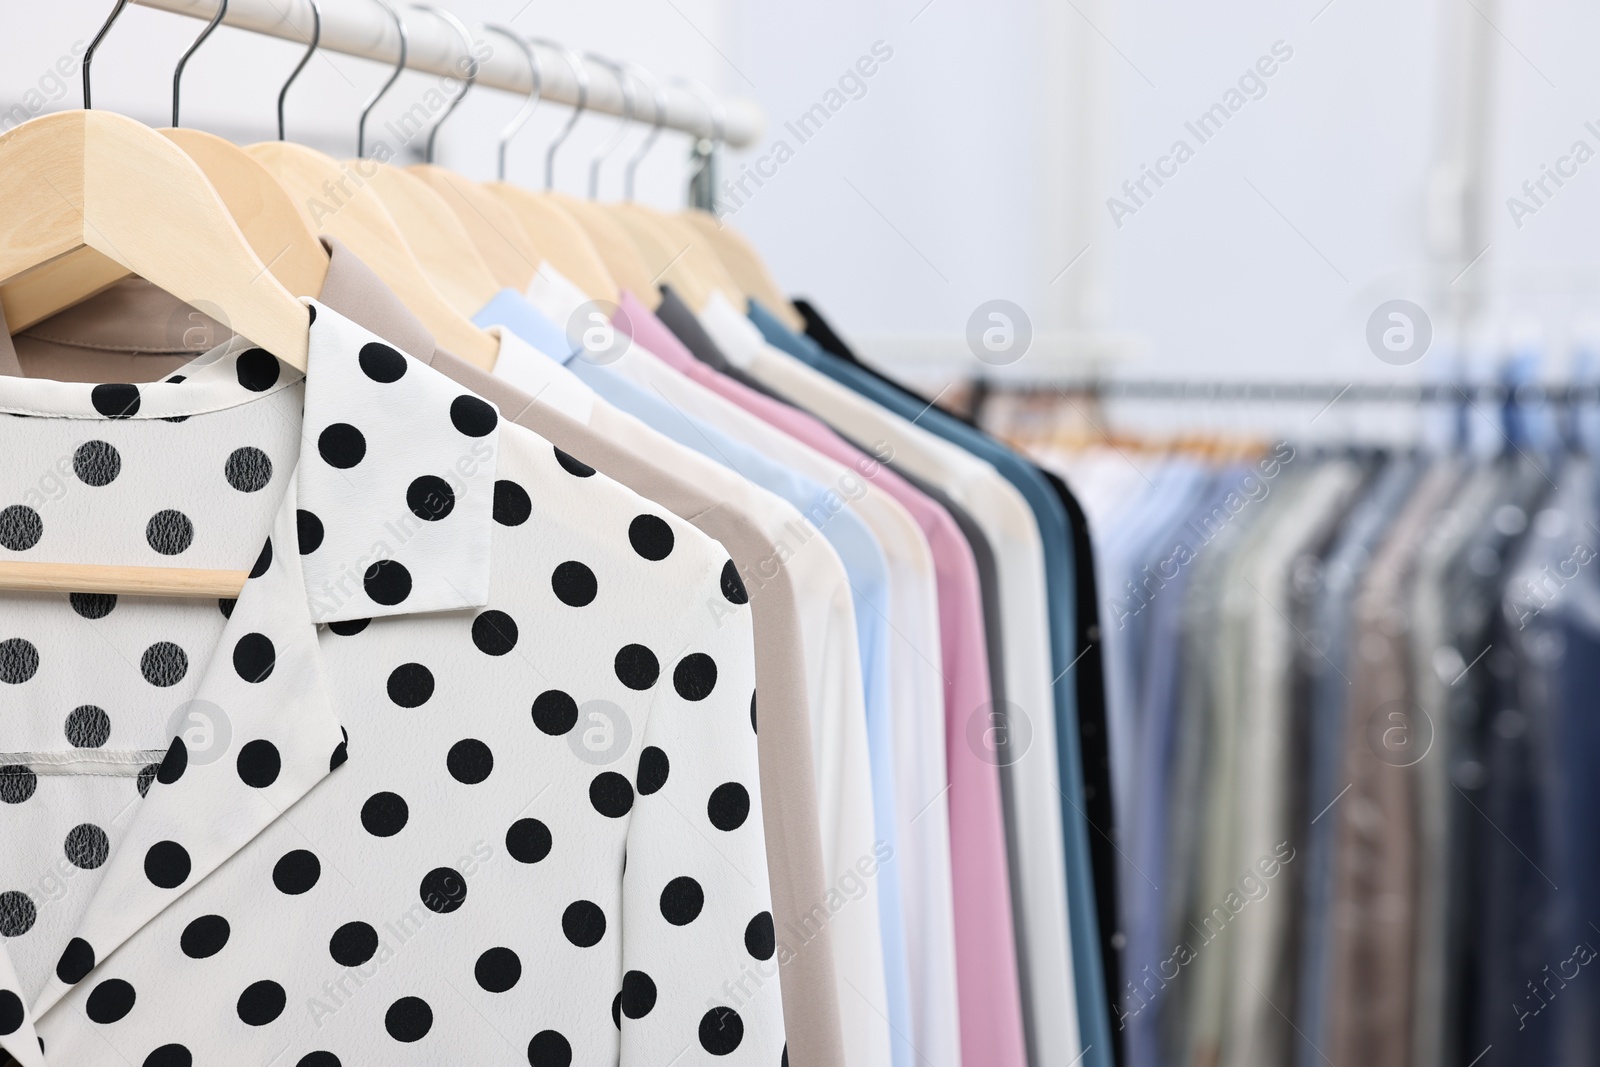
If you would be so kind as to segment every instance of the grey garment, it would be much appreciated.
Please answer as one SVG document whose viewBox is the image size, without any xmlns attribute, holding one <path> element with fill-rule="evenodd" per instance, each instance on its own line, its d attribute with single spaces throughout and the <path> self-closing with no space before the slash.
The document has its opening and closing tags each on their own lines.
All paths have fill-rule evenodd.
<svg viewBox="0 0 1600 1067">
<path fill-rule="evenodd" d="M 1294 1038 L 1287 1014 L 1293 1006 L 1292 948 L 1295 806 L 1291 799 L 1303 784 L 1291 769 L 1294 739 L 1293 669 L 1299 639 L 1289 620 L 1295 561 L 1323 538 L 1326 529 L 1344 513 L 1351 495 L 1361 483 L 1361 471 L 1353 461 L 1333 460 L 1310 469 L 1298 494 L 1291 489 L 1279 506 L 1281 517 L 1266 531 L 1245 575 L 1253 595 L 1248 620 L 1246 674 L 1237 713 L 1234 743 L 1239 749 L 1239 772 L 1235 780 L 1233 817 L 1237 825 L 1236 872 L 1248 872 L 1260 894 L 1235 923 L 1230 1012 L 1222 1046 L 1222 1063 L 1237 1066 L 1287 1063 Z"/>
<path fill-rule="evenodd" d="M 437 347 L 434 338 L 360 260 L 335 241 L 325 238 L 332 257 L 321 300 L 338 312 L 497 404 L 502 416 L 534 431 L 560 449 L 675 513 L 721 543 L 741 569 L 778 557 L 778 549 L 757 522 L 690 482 Z M 769 878 L 776 928 L 799 924 L 826 898 L 805 672 L 800 657 L 799 594 L 782 567 L 774 579 L 748 591 L 755 624 L 758 746 Z M 203 334 L 208 345 L 227 338 L 227 331 L 149 283 L 132 278 L 15 338 L 15 346 L 0 341 L 0 375 L 29 370 L 52 377 L 97 379 L 108 355 L 119 362 L 122 380 L 149 380 L 198 354 L 185 347 Z M 831 928 L 825 923 L 814 937 L 789 944 L 779 970 L 788 1045 L 795 1062 L 843 1067 L 844 1054 Z M 170 323 L 187 324 L 175 333 Z"/>
<path fill-rule="evenodd" d="M 1428 465 L 1373 554 L 1352 609 L 1354 630 L 1347 671 L 1351 681 L 1341 740 L 1341 780 L 1349 784 L 1328 818 L 1335 821 L 1331 959 L 1327 1010 L 1330 1042 L 1324 1048 L 1331 1060 L 1383 1067 L 1406 1067 L 1411 1056 L 1416 898 L 1416 764 L 1432 747 L 1411 698 L 1409 593 L 1417 554 L 1427 531 L 1459 481 L 1459 465 L 1446 460 Z"/>
<path fill-rule="evenodd" d="M 1416 923 L 1414 1018 L 1411 1056 L 1414 1067 L 1448 1067 L 1445 1000 L 1448 974 L 1449 825 L 1448 814 L 1451 792 L 1448 754 L 1454 746 L 1447 712 L 1450 687 L 1466 666 L 1448 643 L 1449 624 L 1444 597 L 1447 573 L 1466 541 L 1485 524 L 1501 490 L 1502 473 L 1495 465 L 1483 464 L 1471 469 L 1420 550 L 1411 602 L 1413 698 L 1432 730 L 1432 749 L 1415 767 L 1417 796 L 1417 898 L 1421 902 Z"/>
<path fill-rule="evenodd" d="M 1227 710 L 1217 705 L 1232 676 L 1231 651 L 1222 635 L 1224 593 L 1229 586 L 1229 571 L 1270 508 L 1256 501 L 1231 514 L 1195 548 L 1194 575 L 1185 599 L 1181 670 L 1186 680 L 1178 708 L 1175 778 L 1169 804 L 1170 859 L 1166 865 L 1177 919 L 1174 942 L 1186 947 L 1182 975 L 1169 986 L 1167 1011 L 1161 1016 L 1162 1043 L 1172 1064 L 1215 1063 L 1224 1003 L 1223 980 L 1226 973 L 1226 922 L 1215 919 L 1212 908 L 1227 906 L 1219 897 L 1228 893 L 1230 853 L 1226 821 L 1215 817 L 1226 793 L 1221 781 L 1229 774 L 1232 754 L 1220 745 L 1214 723 Z M 1221 473 L 1219 484 L 1237 483 L 1243 468 Z"/>
<path fill-rule="evenodd" d="M 670 286 L 661 286 L 662 301 L 655 311 L 656 316 L 677 338 L 695 358 L 724 374 L 732 375 L 733 365 L 702 325 L 694 312 Z M 745 376 L 741 374 L 736 377 L 750 385 Z"/>
<path fill-rule="evenodd" d="M 1253 578 L 1264 555 L 1280 540 L 1309 484 L 1309 472 L 1293 465 L 1282 472 L 1268 496 L 1247 504 L 1252 519 L 1226 564 L 1216 590 L 1219 611 L 1215 667 L 1210 680 L 1212 691 L 1206 728 L 1211 759 L 1204 798 L 1203 854 L 1199 879 L 1199 910 L 1192 921 L 1207 941 L 1193 967 L 1198 993 L 1193 1003 L 1194 1062 L 1227 1062 L 1230 1018 L 1237 1008 L 1248 1016 L 1249 1008 L 1238 1004 L 1243 997 L 1259 998 L 1261 994 L 1234 984 L 1247 939 L 1244 930 L 1259 917 L 1243 883 L 1258 857 L 1244 854 L 1238 807 L 1245 777 L 1253 772 L 1244 743 L 1245 705 L 1249 702 L 1258 651 L 1254 644 L 1256 614 L 1263 592 Z"/>
<path fill-rule="evenodd" d="M 1338 781 L 1344 722 L 1349 695 L 1349 668 L 1352 637 L 1351 608 L 1359 582 L 1377 542 L 1397 514 L 1421 471 L 1415 458 L 1399 457 L 1386 464 L 1345 520 L 1336 542 L 1323 562 L 1309 625 L 1304 629 L 1301 656 L 1312 683 L 1305 738 L 1308 801 L 1300 834 L 1304 844 L 1301 874 L 1303 881 L 1296 1024 L 1303 1040 L 1294 1046 L 1298 1067 L 1317 1067 L 1322 1061 L 1319 1049 L 1327 1045 L 1327 1007 L 1332 936 L 1332 886 L 1336 821 L 1328 816 L 1346 783 Z"/>
<path fill-rule="evenodd" d="M 1486 822 L 1493 722 L 1502 697 L 1499 677 L 1509 668 L 1510 650 L 1495 648 L 1507 562 L 1529 527 L 1531 517 L 1551 485 L 1534 463 L 1509 456 L 1498 462 L 1504 478 L 1487 521 L 1463 544 L 1447 570 L 1445 589 L 1446 617 L 1450 622 L 1448 652 L 1442 657 L 1462 664 L 1458 679 L 1450 686 L 1448 710 L 1450 796 L 1448 815 L 1449 895 L 1445 903 L 1448 916 L 1445 1009 L 1445 1063 L 1467 1062 L 1485 1047 L 1491 1020 L 1483 1012 L 1510 1013 L 1516 990 L 1497 1003 L 1486 1003 L 1487 992 L 1498 980 L 1484 970 L 1493 963 L 1485 935 L 1491 923 L 1485 864 L 1499 844 L 1498 831 Z"/>
</svg>

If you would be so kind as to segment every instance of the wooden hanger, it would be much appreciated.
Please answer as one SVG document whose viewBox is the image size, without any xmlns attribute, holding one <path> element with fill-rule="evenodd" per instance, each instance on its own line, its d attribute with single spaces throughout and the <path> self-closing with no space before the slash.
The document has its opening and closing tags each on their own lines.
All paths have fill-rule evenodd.
<svg viewBox="0 0 1600 1067">
<path fill-rule="evenodd" d="M 778 284 L 755 248 L 742 234 L 710 213 L 700 209 L 692 208 L 681 211 L 677 217 L 687 225 L 701 234 L 746 297 L 754 298 L 776 315 L 792 330 L 804 333 L 805 321 Z"/>
<path fill-rule="evenodd" d="M 437 192 L 454 214 L 501 286 L 524 292 L 544 257 L 514 212 L 501 200 L 477 183 L 445 168 L 429 164 L 415 164 L 405 169 Z"/>
<path fill-rule="evenodd" d="M 653 311 L 660 305 L 661 295 L 656 279 L 648 268 L 635 242 L 621 224 L 604 206 L 564 196 L 559 202 L 562 210 L 567 213 L 580 225 L 594 245 L 619 287 L 628 291 Z"/>
<path fill-rule="evenodd" d="M 677 213 L 664 212 L 647 205 L 626 202 L 615 205 L 615 210 L 635 213 L 647 219 L 670 237 L 680 248 L 687 247 L 686 260 L 690 261 L 698 274 L 714 289 L 720 292 L 737 307 L 743 308 L 746 294 L 738 282 L 728 270 L 712 245 L 699 230 L 686 224 Z"/>
<path fill-rule="evenodd" d="M 315 297 L 320 294 L 329 266 L 329 255 L 293 201 L 264 166 L 243 149 L 223 138 L 194 129 L 168 129 L 157 131 L 180 147 L 205 173 L 248 242 L 286 289 L 297 296 Z"/>
<path fill-rule="evenodd" d="M 518 219 L 547 262 L 592 299 L 602 299 L 615 303 L 620 299 L 619 286 L 587 232 L 574 218 L 545 195 L 534 193 L 508 183 L 499 181 L 485 184 L 486 189 L 504 203 Z"/>
<path fill-rule="evenodd" d="M 35 118 L 0 137 L 0 282 L 37 272 L 63 279 L 49 268 L 86 249 L 185 301 L 217 306 L 235 331 L 301 371 L 307 366 L 309 310 L 267 271 L 198 165 L 171 141 L 134 120 L 107 112 L 71 111 Z M 0 561 L 0 589 L 203 597 L 237 596 L 248 572 Z M 29 294 L 35 312 L 64 310 L 83 290 L 78 284 L 61 289 L 53 301 L 36 289 Z M 100 260 L 78 259 L 106 271 Z"/>
<path fill-rule="evenodd" d="M 300 370 L 306 367 L 309 309 L 269 275 L 200 168 L 172 142 L 132 119 L 106 112 L 70 111 L 35 118 L 0 137 L 0 281 L 8 281 L 87 248 L 187 302 L 203 301 L 221 309 L 237 332 Z M 82 299 L 77 290 L 67 291 L 78 298 L 68 302 L 45 300 L 35 291 L 31 314 L 45 318 Z"/>
<path fill-rule="evenodd" d="M 379 163 L 370 176 L 371 188 L 383 203 L 435 287 L 458 312 L 470 319 L 503 288 L 450 206 L 428 183 L 400 168 Z"/>
<path fill-rule="evenodd" d="M 627 210 L 621 205 L 608 205 L 606 209 L 610 216 L 632 241 L 647 269 L 659 284 L 668 284 L 695 310 L 703 309 L 715 288 L 714 282 L 706 279 L 699 269 L 692 244 L 675 240 L 672 235 L 641 212 Z"/>
<path fill-rule="evenodd" d="M 245 151 L 261 163 L 296 203 L 310 226 L 317 232 L 328 234 L 345 244 L 390 287 L 444 347 L 484 369 L 491 369 L 498 354 L 498 340 L 474 325 L 447 300 L 429 278 L 382 201 L 368 185 L 380 164 L 370 160 L 358 160 L 346 167 L 312 148 L 285 142 L 266 142 L 246 147 Z"/>
</svg>

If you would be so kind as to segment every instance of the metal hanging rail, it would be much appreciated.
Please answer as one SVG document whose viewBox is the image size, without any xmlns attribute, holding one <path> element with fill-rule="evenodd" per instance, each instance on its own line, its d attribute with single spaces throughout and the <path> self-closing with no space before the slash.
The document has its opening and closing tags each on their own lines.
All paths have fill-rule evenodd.
<svg viewBox="0 0 1600 1067">
<path fill-rule="evenodd" d="M 373 0 L 320 0 L 322 26 L 319 48 L 392 66 L 399 51 L 398 34 L 387 11 Z M 664 127 L 710 140 L 717 136 L 731 147 L 749 146 L 760 136 L 765 122 L 759 105 L 747 99 L 723 99 L 715 112 L 697 92 L 671 85 L 664 90 L 665 110 Z M 440 76 L 459 76 L 463 45 L 459 36 L 441 17 L 404 5 L 398 5 L 406 22 L 409 39 L 405 69 Z M 308 0 L 229 0 L 221 25 L 268 35 L 304 45 L 311 40 L 315 15 Z M 524 53 L 495 33 L 481 32 L 477 38 L 491 47 L 493 53 L 481 61 L 476 84 L 525 96 L 533 87 Z M 579 80 L 558 50 L 535 44 L 542 68 L 542 100 L 573 106 L 579 102 Z M 588 76 L 587 109 L 621 117 L 624 112 L 624 95 L 616 71 L 598 62 L 584 61 Z M 137 5 L 209 21 L 216 15 L 219 0 L 132 0 Z"/>
<path fill-rule="evenodd" d="M 1491 382 L 1386 384 L 1369 382 L 1205 381 L 1106 379 L 1017 388 L 1003 383 L 989 383 L 989 392 L 1056 392 L 1095 395 L 1108 399 L 1138 399 L 1158 401 L 1194 401 L 1296 403 L 1320 403 L 1343 402 L 1415 404 L 1419 403 L 1502 402 L 1513 400 L 1520 404 L 1600 404 L 1600 383 L 1526 383 L 1513 387 Z"/>
</svg>

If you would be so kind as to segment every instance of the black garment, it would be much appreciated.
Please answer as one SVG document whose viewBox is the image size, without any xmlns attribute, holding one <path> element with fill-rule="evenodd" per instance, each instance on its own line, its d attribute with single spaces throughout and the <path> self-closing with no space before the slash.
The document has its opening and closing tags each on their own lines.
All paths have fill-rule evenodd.
<svg viewBox="0 0 1600 1067">
<path fill-rule="evenodd" d="M 1092 544 L 1085 513 L 1062 479 L 1040 469 L 1060 499 L 1072 530 L 1076 591 L 1077 647 L 1085 650 L 1074 668 L 1086 804 L 1086 818 L 1095 833 L 1090 835 L 1091 865 L 1093 869 L 1102 966 L 1109 991 L 1122 989 L 1120 944 L 1125 941 L 1118 915 L 1116 825 L 1112 796 L 1107 724 Z M 811 302 L 797 298 L 792 303 L 806 322 L 806 335 L 824 350 L 859 367 L 920 403 L 932 402 L 859 360 Z M 1112 1028 L 1113 1054 L 1117 1063 L 1125 1062 L 1122 1031 Z M 986 434 L 972 419 L 952 412 L 947 413 Z"/>
</svg>

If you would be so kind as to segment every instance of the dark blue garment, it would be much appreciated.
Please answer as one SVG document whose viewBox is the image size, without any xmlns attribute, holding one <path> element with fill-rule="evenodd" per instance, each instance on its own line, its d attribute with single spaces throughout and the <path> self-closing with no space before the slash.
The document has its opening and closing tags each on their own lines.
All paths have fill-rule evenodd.
<svg viewBox="0 0 1600 1067">
<path fill-rule="evenodd" d="M 1338 780 L 1348 702 L 1353 601 L 1363 573 L 1379 539 L 1403 505 L 1420 472 L 1418 463 L 1410 458 L 1395 459 L 1382 470 L 1363 499 L 1352 509 L 1321 568 L 1320 587 L 1301 654 L 1313 679 L 1306 737 L 1309 757 L 1307 817 L 1310 822 L 1303 830 L 1305 860 L 1297 1027 L 1304 1039 L 1296 1045 L 1296 1062 L 1302 1067 L 1315 1067 L 1323 1061 L 1319 1048 L 1325 1046 L 1334 919 L 1332 902 L 1336 820 L 1328 812 L 1346 786 Z"/>
<path fill-rule="evenodd" d="M 867 372 L 823 350 L 810 339 L 792 332 L 770 313 L 752 301 L 750 317 L 770 343 L 840 383 L 994 466 L 1024 497 L 1038 525 L 1044 549 L 1054 681 L 1054 690 L 1068 901 L 1075 983 L 1085 1067 L 1113 1067 L 1109 998 L 1099 949 L 1098 916 L 1088 838 L 1075 684 L 1066 676 L 1080 650 L 1076 638 L 1073 542 L 1065 511 L 1044 475 L 1005 446 L 933 406 L 921 404 Z"/>
</svg>

